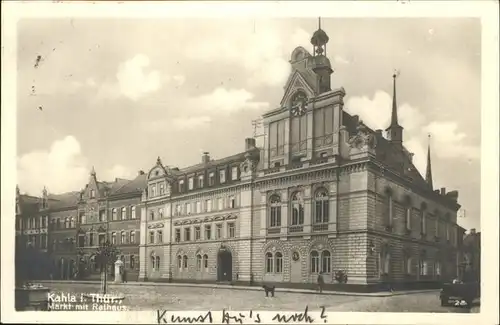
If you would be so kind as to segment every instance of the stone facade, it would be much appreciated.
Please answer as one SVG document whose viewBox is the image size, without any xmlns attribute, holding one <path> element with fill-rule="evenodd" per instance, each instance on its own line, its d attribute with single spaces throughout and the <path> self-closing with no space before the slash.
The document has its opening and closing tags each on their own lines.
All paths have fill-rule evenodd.
<svg viewBox="0 0 500 325">
<path fill-rule="evenodd" d="M 263 114 L 264 142 L 263 148 L 257 148 L 254 139 L 245 139 L 245 150 L 234 156 L 212 161 L 206 152 L 200 164 L 183 169 L 165 167 L 159 158 L 148 174 L 148 185 L 142 196 L 141 217 L 140 280 L 160 281 L 276 283 L 282 286 L 314 286 L 320 272 L 328 286 L 336 283 L 336 272 L 343 271 L 348 277 L 347 284 L 363 287 L 378 287 L 389 283 L 393 286 L 437 281 L 457 276 L 463 230 L 456 222 L 456 213 L 459 208 L 457 191 L 434 190 L 429 167 L 425 180 L 412 164 L 413 155 L 403 147 L 403 127 L 398 124 L 396 99 L 394 94 L 392 119 L 385 138 L 380 130 L 373 130 L 343 110 L 344 88 L 331 89 L 330 76 L 333 72 L 329 60 L 322 54 L 327 40 L 321 30 L 314 35 L 312 42 L 317 52 L 312 55 L 301 47 L 294 50 L 291 57 L 292 72 L 286 84 L 280 107 Z"/>
</svg>

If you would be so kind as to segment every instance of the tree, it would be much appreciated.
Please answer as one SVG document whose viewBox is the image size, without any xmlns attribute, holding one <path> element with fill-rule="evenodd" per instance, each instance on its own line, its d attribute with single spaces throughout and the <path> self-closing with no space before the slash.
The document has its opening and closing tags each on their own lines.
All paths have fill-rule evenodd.
<svg viewBox="0 0 500 325">
<path fill-rule="evenodd" d="M 108 266 L 113 267 L 118 255 L 120 254 L 120 251 L 108 241 L 99 246 L 95 252 L 92 256 L 99 267 L 101 274 L 101 289 L 102 293 L 106 294 L 107 290 L 107 273 Z"/>
</svg>

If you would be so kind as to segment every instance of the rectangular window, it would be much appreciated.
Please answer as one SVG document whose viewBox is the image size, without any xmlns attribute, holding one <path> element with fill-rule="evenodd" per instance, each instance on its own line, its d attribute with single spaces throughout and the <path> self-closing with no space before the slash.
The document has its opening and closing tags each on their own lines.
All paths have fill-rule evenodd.
<svg viewBox="0 0 500 325">
<path fill-rule="evenodd" d="M 175 242 L 180 242 L 181 240 L 181 233 L 180 228 L 176 228 L 175 231 Z"/>
<path fill-rule="evenodd" d="M 223 210 L 224 208 L 223 200 L 224 199 L 220 198 L 218 200 L 218 210 Z"/>
<path fill-rule="evenodd" d="M 216 225 L 216 238 L 214 239 L 221 239 L 222 237 L 222 223 L 221 225 L 220 223 Z"/>
<path fill-rule="evenodd" d="M 194 188 L 194 181 L 193 177 L 190 177 L 188 180 L 188 182 L 189 190 L 193 190 Z"/>
<path fill-rule="evenodd" d="M 203 175 L 199 175 L 198 178 L 198 188 L 203 188 L 204 186 L 204 177 Z"/>
<path fill-rule="evenodd" d="M 196 211 L 194 212 L 199 213 L 203 212 L 202 211 L 201 206 L 201 201 L 197 201 L 196 204 Z"/>
<path fill-rule="evenodd" d="M 178 184 L 179 184 L 179 193 L 183 193 L 184 191 L 184 180 L 180 180 Z"/>
<path fill-rule="evenodd" d="M 161 230 L 157 232 L 158 243 L 163 243 L 163 234 Z"/>
<path fill-rule="evenodd" d="M 230 208 L 234 209 L 236 206 L 235 202 L 235 198 L 234 196 L 230 196 L 229 199 Z"/>
<path fill-rule="evenodd" d="M 238 178 L 238 167 L 232 167 L 232 171 L 231 174 L 232 180 L 237 180 Z"/>
<path fill-rule="evenodd" d="M 195 226 L 194 229 L 194 240 L 200 240 L 201 238 L 201 230 L 200 226 Z"/>
<path fill-rule="evenodd" d="M 426 234 L 426 230 L 427 226 L 426 221 L 426 213 L 425 211 L 421 211 L 421 232 L 422 234 Z"/>
<path fill-rule="evenodd" d="M 209 175 L 209 186 L 214 186 L 215 184 L 215 174 L 214 172 L 210 172 Z"/>
<path fill-rule="evenodd" d="M 439 238 L 439 227 L 440 221 L 439 223 L 439 218 L 436 214 L 435 223 L 435 237 Z"/>
<path fill-rule="evenodd" d="M 207 212 L 211 212 L 212 210 L 212 200 L 210 199 L 208 200 L 206 200 L 206 210 Z"/>
<path fill-rule="evenodd" d="M 228 232 L 228 237 L 231 238 L 235 238 L 235 224 L 232 222 L 227 224 Z"/>
<path fill-rule="evenodd" d="M 160 195 L 164 195 L 165 193 L 165 187 L 164 183 L 160 183 L 159 186 L 159 193 Z"/>
<path fill-rule="evenodd" d="M 136 208 L 137 207 L 133 206 L 131 208 L 131 219 L 136 219 Z"/>
<path fill-rule="evenodd" d="M 191 230 L 190 228 L 185 228 L 184 231 L 184 241 L 189 241 L 191 240 L 190 236 Z"/>
<path fill-rule="evenodd" d="M 98 238 L 99 245 L 103 245 L 105 242 L 105 234 L 100 234 L 99 233 Z"/>
<path fill-rule="evenodd" d="M 225 183 L 226 179 L 225 174 L 225 170 L 220 170 L 219 173 L 219 181 L 221 184 Z"/>
<path fill-rule="evenodd" d="M 163 208 L 159 208 L 158 212 L 159 214 L 159 218 L 162 219 L 164 218 L 164 212 Z"/>
<path fill-rule="evenodd" d="M 205 225 L 205 238 L 206 240 L 210 240 L 211 238 L 211 225 Z"/>
<path fill-rule="evenodd" d="M 94 238 L 95 234 L 94 233 L 90 233 L 89 236 L 89 246 L 91 246 L 91 247 L 95 245 L 95 236 Z"/>
<path fill-rule="evenodd" d="M 182 212 L 182 208 L 180 204 L 177 204 L 175 209 L 177 217 L 179 214 L 180 216 Z"/>
<path fill-rule="evenodd" d="M 185 203 L 185 206 L 186 214 L 191 214 L 191 203 Z"/>
<path fill-rule="evenodd" d="M 105 217 L 106 211 L 104 209 L 100 209 L 102 210 L 99 210 L 99 222 L 103 222 L 105 221 Z"/>
<path fill-rule="evenodd" d="M 78 247 L 85 247 L 85 235 L 82 234 L 78 236 Z"/>
<path fill-rule="evenodd" d="M 406 228 L 407 230 L 411 230 L 411 217 L 412 209 L 411 207 L 407 207 L 406 212 Z"/>
<path fill-rule="evenodd" d="M 272 157 L 277 156 L 278 148 L 278 122 L 274 122 L 269 124 L 269 146 L 270 156 Z"/>
<path fill-rule="evenodd" d="M 149 234 L 149 243 L 152 244 L 154 243 L 155 235 L 153 231 L 152 230 Z"/>
<path fill-rule="evenodd" d="M 155 197 L 156 195 L 156 185 L 151 185 L 150 188 L 150 197 Z"/>
</svg>

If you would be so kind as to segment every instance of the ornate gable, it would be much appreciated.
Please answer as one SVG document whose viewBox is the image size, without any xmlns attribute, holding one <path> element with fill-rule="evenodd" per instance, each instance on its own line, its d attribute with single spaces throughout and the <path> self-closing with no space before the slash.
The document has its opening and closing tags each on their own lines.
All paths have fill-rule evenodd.
<svg viewBox="0 0 500 325">
<path fill-rule="evenodd" d="M 314 85 L 310 85 L 298 70 L 294 70 L 285 87 L 285 92 L 280 104 L 282 106 L 287 106 L 287 104 L 295 93 L 300 90 L 306 93 L 307 97 L 314 97 L 315 93 L 313 89 Z"/>
</svg>

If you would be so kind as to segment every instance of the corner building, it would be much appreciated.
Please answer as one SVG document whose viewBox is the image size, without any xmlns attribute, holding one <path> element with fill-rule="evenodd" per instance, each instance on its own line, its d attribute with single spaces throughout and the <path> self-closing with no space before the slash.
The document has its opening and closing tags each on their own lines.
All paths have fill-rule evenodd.
<svg viewBox="0 0 500 325">
<path fill-rule="evenodd" d="M 300 46 L 291 53 L 292 71 L 284 88 L 284 94 L 279 107 L 262 115 L 265 132 L 263 148 L 257 148 L 254 139 L 246 139 L 244 152 L 215 161 L 205 153 L 200 164 L 182 169 L 165 167 L 159 158 L 147 175 L 147 187 L 142 196 L 139 280 L 152 281 L 273 283 L 278 286 L 307 287 L 314 285 L 321 271 L 327 286 L 335 287 L 335 272 L 344 271 L 348 277 L 347 286 L 353 290 L 378 290 L 390 283 L 395 287 L 418 287 L 429 286 L 458 275 L 458 265 L 461 260 L 460 249 L 464 231 L 457 223 L 458 191 L 434 190 L 429 148 L 426 176 L 422 176 L 412 162 L 413 155 L 403 145 L 403 127 L 399 125 L 396 96 L 396 75 L 393 76 L 393 100 L 391 122 L 386 131 L 369 129 L 359 118 L 344 111 L 344 88 L 332 89 L 330 82 L 333 70 L 326 54 L 327 35 L 320 27 L 311 38 L 313 55 Z"/>
</svg>

